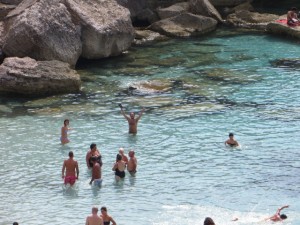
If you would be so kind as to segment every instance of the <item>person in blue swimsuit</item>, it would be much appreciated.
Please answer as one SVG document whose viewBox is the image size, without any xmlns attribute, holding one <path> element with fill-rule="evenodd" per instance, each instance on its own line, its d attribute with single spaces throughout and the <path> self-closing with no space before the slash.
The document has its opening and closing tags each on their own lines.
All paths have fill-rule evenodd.
<svg viewBox="0 0 300 225">
<path fill-rule="evenodd" d="M 103 222 L 104 225 L 110 225 L 110 222 L 112 222 L 112 225 L 117 225 L 113 218 L 109 215 L 108 216 L 107 209 L 106 207 L 101 207 L 101 213 L 100 217 L 102 218 Z"/>
</svg>

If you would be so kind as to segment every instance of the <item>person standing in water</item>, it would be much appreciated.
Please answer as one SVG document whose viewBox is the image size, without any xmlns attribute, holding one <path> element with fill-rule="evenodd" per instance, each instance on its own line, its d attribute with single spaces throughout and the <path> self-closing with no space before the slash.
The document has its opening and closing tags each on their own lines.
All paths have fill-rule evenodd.
<svg viewBox="0 0 300 225">
<path fill-rule="evenodd" d="M 103 219 L 99 216 L 97 215 L 98 211 L 98 207 L 94 207 L 96 206 L 92 207 L 92 215 L 88 216 L 87 216 L 85 225 L 103 225 Z"/>
<path fill-rule="evenodd" d="M 129 133 L 134 134 L 138 133 L 137 132 L 137 126 L 138 122 L 145 110 L 145 108 L 142 109 L 142 110 L 136 118 L 135 119 L 135 114 L 134 112 L 130 112 L 129 116 L 125 114 L 124 109 L 123 111 L 123 107 L 120 103 L 119 106 L 121 110 L 121 112 L 124 117 L 128 122 L 129 128 Z"/>
<path fill-rule="evenodd" d="M 109 215 L 108 216 L 107 209 L 106 207 L 101 207 L 101 214 L 100 218 L 101 217 L 103 221 L 103 225 L 110 225 L 110 222 L 112 222 L 112 225 L 117 225 L 113 218 Z"/>
<path fill-rule="evenodd" d="M 64 183 L 65 185 L 69 183 L 72 186 L 78 178 L 79 174 L 79 170 L 77 161 L 73 159 L 74 155 L 72 151 L 70 151 L 69 154 L 69 159 L 65 160 L 64 161 L 62 169 L 62 178 L 64 179 Z"/>
<path fill-rule="evenodd" d="M 119 153 L 122 157 L 122 159 L 125 163 L 126 165 L 128 163 L 128 159 L 126 155 L 124 154 L 124 150 L 125 149 L 121 148 L 119 149 Z"/>
<path fill-rule="evenodd" d="M 101 174 L 101 167 L 97 160 L 97 157 L 92 155 L 91 160 L 93 164 L 92 171 L 92 179 L 91 177 L 90 185 L 91 185 L 93 181 L 95 183 L 93 184 L 100 187 L 102 183 Z"/>
<path fill-rule="evenodd" d="M 137 160 L 135 156 L 135 152 L 132 150 L 130 150 L 128 154 L 130 158 L 127 165 L 127 168 L 128 172 L 132 175 L 130 176 L 134 176 L 137 171 L 136 172 L 137 164 Z"/>
<path fill-rule="evenodd" d="M 112 170 L 115 171 L 115 177 L 116 181 L 118 181 L 123 178 L 125 177 L 125 171 L 126 165 L 124 161 L 123 162 L 122 157 L 119 153 L 118 155 L 117 153 L 116 162 L 113 167 Z"/>
<path fill-rule="evenodd" d="M 64 120 L 64 125 L 61 129 L 61 136 L 60 141 L 61 139 L 61 144 L 63 144 L 63 145 L 68 143 L 70 142 L 68 138 L 68 131 L 70 130 L 69 125 L 69 120 L 67 119 Z"/>
<path fill-rule="evenodd" d="M 231 147 L 238 147 L 239 145 L 239 144 L 234 138 L 234 134 L 233 133 L 229 133 L 229 139 L 225 141 L 225 145 L 227 145 Z"/>
</svg>

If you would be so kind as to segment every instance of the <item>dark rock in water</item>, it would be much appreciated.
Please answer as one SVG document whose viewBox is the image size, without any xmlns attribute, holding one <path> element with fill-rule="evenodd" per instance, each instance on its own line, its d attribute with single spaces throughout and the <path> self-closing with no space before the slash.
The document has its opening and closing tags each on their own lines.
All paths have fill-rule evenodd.
<svg viewBox="0 0 300 225">
<path fill-rule="evenodd" d="M 300 59 L 276 59 L 278 60 L 270 61 L 270 62 L 272 66 L 277 67 L 295 68 L 300 68 Z"/>
</svg>

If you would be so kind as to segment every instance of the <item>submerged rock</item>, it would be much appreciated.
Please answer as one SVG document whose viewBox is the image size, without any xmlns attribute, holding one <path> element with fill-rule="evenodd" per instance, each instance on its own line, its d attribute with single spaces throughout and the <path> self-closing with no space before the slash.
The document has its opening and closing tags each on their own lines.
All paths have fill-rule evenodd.
<svg viewBox="0 0 300 225">
<path fill-rule="evenodd" d="M 68 64 L 58 61 L 37 61 L 28 57 L 22 58 L 12 57 L 14 58 L 6 58 L 3 63 L 0 67 L 0 92 L 28 95 L 32 96 L 49 95 L 71 92 L 78 92 L 80 88 L 80 78 L 76 71 L 71 69 Z"/>
<path fill-rule="evenodd" d="M 300 68 L 300 59 L 278 59 L 270 62 L 274 67 L 278 67 L 295 68 Z"/>
</svg>

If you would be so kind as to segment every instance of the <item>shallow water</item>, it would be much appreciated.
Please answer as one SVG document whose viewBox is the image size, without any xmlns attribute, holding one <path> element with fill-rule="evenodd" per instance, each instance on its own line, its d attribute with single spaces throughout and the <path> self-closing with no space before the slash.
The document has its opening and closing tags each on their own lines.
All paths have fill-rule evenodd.
<svg viewBox="0 0 300 225">
<path fill-rule="evenodd" d="M 296 59 L 300 53 L 299 43 L 259 34 L 244 34 L 223 30 L 202 39 L 174 40 L 143 47 L 134 47 L 124 56 L 113 59 L 81 63 L 78 68 L 84 82 L 82 93 L 50 97 L 42 99 L 16 99 L 0 98 L 0 175 L 1 179 L 0 190 L 0 224 L 11 224 L 16 220 L 23 224 L 83 224 L 93 205 L 108 207 L 109 212 L 120 225 L 156 225 L 203 224 L 204 217 L 211 216 L 218 225 L 235 224 L 254 224 L 275 212 L 278 207 L 288 203 L 291 207 L 284 210 L 288 217 L 285 224 L 300 225 L 299 179 L 300 167 L 299 159 L 300 103 L 300 68 L 274 65 L 273 61 L 279 59 Z M 123 182 L 115 183 L 111 168 L 119 147 L 124 147 L 126 152 L 134 148 L 139 162 L 136 178 L 127 174 Z M 90 173 L 85 166 L 85 155 L 92 142 L 96 142 L 103 156 L 103 184 L 100 189 L 89 185 Z M 61 177 L 61 166 L 71 149 L 80 165 L 80 178 L 74 188 L 63 189 Z M 119 112 L 118 103 L 122 103 L 128 111 L 138 112 L 144 106 L 147 112 L 141 118 L 138 128 L 138 135 L 134 136 L 127 134 L 127 123 Z M 64 146 L 59 144 L 60 128 L 65 118 L 69 118 L 72 129 L 69 133 L 70 143 Z M 234 132 L 242 147 L 234 149 L 225 147 L 224 143 L 229 132 Z M 236 222 L 230 222 L 235 217 L 240 219 Z"/>
</svg>

